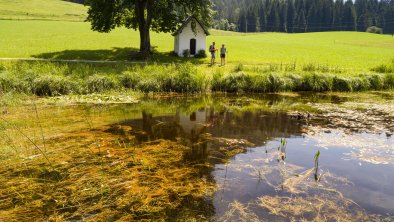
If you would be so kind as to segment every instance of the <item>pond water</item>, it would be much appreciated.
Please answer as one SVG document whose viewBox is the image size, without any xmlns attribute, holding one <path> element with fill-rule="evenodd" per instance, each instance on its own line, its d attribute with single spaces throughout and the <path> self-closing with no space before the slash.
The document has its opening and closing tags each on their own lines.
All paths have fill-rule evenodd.
<svg viewBox="0 0 394 222">
<path fill-rule="evenodd" d="M 211 166 L 206 170 L 200 172 L 198 178 L 215 185 L 211 193 L 207 192 L 203 199 L 196 200 L 204 203 L 190 208 L 197 220 L 231 221 L 314 220 L 328 221 L 394 220 L 394 138 L 392 134 L 394 130 L 394 94 L 338 95 L 285 95 L 220 96 L 198 97 L 175 97 L 155 99 L 148 98 L 133 104 L 85 104 L 69 105 L 58 102 L 35 106 L 29 106 L 4 112 L 2 117 L 9 125 L 3 123 L 1 161 L 9 165 L 15 159 L 33 165 L 36 156 L 42 160 L 36 163 L 41 166 L 46 163 L 37 150 L 27 152 L 16 158 L 14 152 L 6 149 L 7 145 L 13 144 L 26 150 L 26 142 L 19 143 L 9 138 L 12 133 L 16 138 L 19 131 L 11 129 L 11 122 L 22 129 L 31 129 L 27 135 L 43 148 L 50 149 L 51 143 L 59 151 L 67 145 L 71 148 L 90 146 L 92 141 L 83 144 L 85 132 L 94 134 L 95 144 L 100 143 L 98 154 L 105 153 L 108 159 L 117 152 L 105 138 L 114 138 L 117 143 L 125 143 L 144 149 L 144 145 L 162 143 L 156 141 L 169 141 L 189 148 L 182 161 L 189 161 L 191 166 L 205 164 Z M 93 217 L 101 209 L 87 214 L 70 212 L 64 218 L 68 220 L 80 220 Z M 59 165 L 75 161 L 76 157 L 65 152 Z M 187 218 L 190 214 L 178 214 L 170 213 L 169 218 Z M 39 142 L 43 135 L 47 141 L 46 147 Z M 73 167 L 64 167 L 63 171 L 72 172 Z M 57 159 L 49 151 L 48 158 Z M 178 211 L 187 211 L 183 207 L 178 207 Z M 5 170 L 11 168 L 4 168 L 0 173 L 6 175 Z M 9 205 L 0 205 L 5 211 Z M 109 166 L 117 166 L 113 160 Z M 38 125 L 36 115 L 41 118 Z M 122 218 L 115 215 L 112 219 Z"/>
</svg>

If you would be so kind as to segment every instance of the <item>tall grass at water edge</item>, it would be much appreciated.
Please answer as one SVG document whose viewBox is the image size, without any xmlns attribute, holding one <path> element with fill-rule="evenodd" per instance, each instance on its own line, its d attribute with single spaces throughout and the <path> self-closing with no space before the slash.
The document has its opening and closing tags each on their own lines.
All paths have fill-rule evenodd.
<svg viewBox="0 0 394 222">
<path fill-rule="evenodd" d="M 0 66 L 0 93 L 11 92 L 17 92 L 42 96 L 52 96 L 72 94 L 85 94 L 115 90 L 132 90 L 144 92 L 172 92 L 189 93 L 224 92 L 236 93 L 243 92 L 251 92 L 255 93 L 287 91 L 313 91 L 317 92 L 336 91 L 348 92 L 374 90 L 389 90 L 394 88 L 394 72 L 379 71 L 361 74 L 348 74 L 333 72 L 324 72 L 320 70 L 306 71 L 300 71 L 289 69 L 280 70 L 269 68 L 263 69 L 256 67 L 245 67 L 241 65 L 232 68 L 196 66 L 190 63 L 163 65 L 139 65 L 129 66 L 120 64 L 104 65 L 72 64 L 65 64 L 42 62 L 2 62 Z"/>
</svg>

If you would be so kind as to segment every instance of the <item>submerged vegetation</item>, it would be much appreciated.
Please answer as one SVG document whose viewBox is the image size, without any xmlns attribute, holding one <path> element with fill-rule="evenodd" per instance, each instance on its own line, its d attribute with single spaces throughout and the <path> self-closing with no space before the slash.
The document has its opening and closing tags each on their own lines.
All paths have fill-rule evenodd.
<svg viewBox="0 0 394 222">
<path fill-rule="evenodd" d="M 338 91 L 351 92 L 373 90 L 389 90 L 394 88 L 394 73 L 390 72 L 362 74 L 344 74 L 334 70 L 317 68 L 312 65 L 302 68 L 309 71 L 298 71 L 292 66 L 287 67 L 279 66 L 258 67 L 260 66 L 245 67 L 241 64 L 234 67 L 224 67 L 209 68 L 202 66 L 196 66 L 190 63 L 161 65 L 148 65 L 104 64 L 99 65 L 38 62 L 1 62 L 0 67 L 0 93 L 13 92 L 42 96 L 56 96 L 60 95 L 97 93 L 113 90 L 121 91 L 130 90 L 144 92 L 169 92 L 192 93 L 221 92 L 254 92 L 252 93 L 291 91 L 310 91 L 319 92 Z"/>
<path fill-rule="evenodd" d="M 164 220 L 172 218 L 184 219 L 194 218 L 200 220 L 213 211 L 209 199 L 215 189 L 214 183 L 205 176 L 211 171 L 211 166 L 203 161 L 194 158 L 191 148 L 176 142 L 162 139 L 154 139 L 144 142 L 136 142 L 150 131 L 128 126 L 108 124 L 122 116 L 122 112 L 112 118 L 113 113 L 108 113 L 105 107 L 86 106 L 75 109 L 69 106 L 59 113 L 55 111 L 49 115 L 42 112 L 43 107 L 39 107 L 38 116 L 13 112 L 20 108 L 10 109 L 8 114 L 3 114 L 0 123 L 0 159 L 1 163 L 0 172 L 1 176 L 0 183 L 0 219 L 7 221 L 44 220 L 54 221 L 65 220 L 89 220 L 93 221 L 110 220 L 128 221 L 137 219 Z M 35 133 L 40 131 L 41 123 L 45 128 L 42 133 L 45 137 L 36 137 Z M 161 124 L 153 124 L 153 128 L 161 127 Z M 19 120 L 14 120 L 13 116 L 19 116 Z M 100 112 L 105 116 L 96 116 Z M 63 119 L 62 115 L 70 116 Z"/>
<path fill-rule="evenodd" d="M 315 136 L 338 120 L 340 125 L 348 119 L 350 125 L 351 118 L 334 117 L 322 122 L 317 120 L 326 113 L 314 109 L 315 102 L 336 107 L 347 107 L 348 94 L 320 94 L 306 95 L 295 93 L 284 93 L 234 97 L 230 95 L 173 97 L 154 95 L 133 100 L 124 95 L 73 95 L 61 97 L 43 98 L 17 105 L 3 105 L 0 110 L 0 218 L 7 221 L 39 220 L 60 221 L 65 220 L 108 221 L 153 220 L 237 220 L 241 218 L 258 219 L 255 209 L 265 213 L 265 217 L 280 220 L 284 218 L 305 219 L 344 218 L 373 219 L 381 217 L 367 213 L 339 190 L 351 183 L 344 178 L 327 172 L 327 163 L 319 162 L 319 180 L 315 181 L 319 157 L 315 157 L 315 169 L 313 165 L 314 149 L 306 149 L 307 166 L 294 164 L 294 153 L 303 150 L 295 146 L 292 137 L 312 138 L 309 132 Z M 221 213 L 214 198 L 222 192 L 226 192 L 226 186 L 247 186 L 248 182 L 243 180 L 241 185 L 235 180 L 229 180 L 225 186 L 221 184 L 222 178 L 213 177 L 217 165 L 226 167 L 226 172 L 235 171 L 248 174 L 259 184 L 275 191 L 275 194 L 259 195 L 249 203 L 234 200 L 226 204 L 226 212 Z M 368 102 L 390 103 L 393 94 L 387 93 L 351 94 L 366 107 L 372 107 Z M 351 151 L 357 161 L 369 162 L 367 158 L 383 158 L 387 156 L 388 147 L 376 154 L 376 145 L 373 141 L 370 149 L 364 143 L 362 152 Z M 232 161 L 235 155 L 257 155 L 249 164 L 242 161 Z M 288 111 L 311 112 L 310 117 L 287 115 Z M 385 121 L 373 116 L 363 116 L 379 125 Z M 363 112 L 362 106 L 358 106 L 358 112 Z M 391 164 L 393 160 L 389 158 L 385 161 Z M 338 135 L 347 143 L 345 136 Z M 359 114 L 352 111 L 352 117 Z M 324 128 L 318 130 L 316 124 Z"/>
</svg>

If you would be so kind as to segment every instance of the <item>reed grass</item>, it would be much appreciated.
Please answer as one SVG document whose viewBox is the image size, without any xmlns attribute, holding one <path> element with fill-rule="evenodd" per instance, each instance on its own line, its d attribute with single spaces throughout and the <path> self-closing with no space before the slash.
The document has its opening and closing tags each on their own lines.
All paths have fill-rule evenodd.
<svg viewBox="0 0 394 222">
<path fill-rule="evenodd" d="M 145 93 L 152 92 L 206 93 L 211 92 L 227 92 L 231 93 L 250 92 L 256 93 L 290 91 L 302 91 L 325 92 L 335 91 L 342 92 L 352 92 L 374 90 L 392 90 L 394 86 L 394 73 L 376 73 L 346 74 L 335 72 L 330 72 L 331 69 L 307 68 L 314 71 L 286 71 L 282 68 L 263 69 L 257 66 L 253 67 L 245 67 L 241 64 L 234 67 L 216 67 L 197 66 L 191 63 L 171 64 L 136 65 L 116 64 L 107 65 L 65 64 L 42 62 L 2 62 L 0 68 L 0 93 L 14 92 L 42 96 L 53 96 L 75 94 L 86 94 L 129 90 L 140 91 Z"/>
<path fill-rule="evenodd" d="M 391 63 L 384 63 L 376 66 L 371 69 L 373 71 L 380 73 L 394 73 L 394 58 L 393 60 L 392 58 Z"/>
</svg>

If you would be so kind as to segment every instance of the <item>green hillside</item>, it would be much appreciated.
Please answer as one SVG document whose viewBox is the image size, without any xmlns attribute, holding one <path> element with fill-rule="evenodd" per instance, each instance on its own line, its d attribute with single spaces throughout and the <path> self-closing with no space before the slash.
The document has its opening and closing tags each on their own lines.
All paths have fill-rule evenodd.
<svg viewBox="0 0 394 222">
<path fill-rule="evenodd" d="M 310 64 L 359 70 L 368 70 L 372 67 L 389 61 L 394 58 L 394 40 L 393 36 L 351 32 L 329 32 L 296 34 L 274 33 L 245 34 L 212 30 L 212 35 L 208 37 L 208 44 L 215 40 L 218 44 L 225 43 L 229 52 L 228 59 L 230 63 L 237 64 L 296 63 L 297 65 Z M 0 20 L 0 57 L 24 58 L 28 57 L 66 59 L 127 60 L 130 51 L 139 49 L 139 36 L 136 31 L 125 29 L 117 29 L 110 33 L 99 33 L 91 31 L 89 23 L 57 21 L 18 21 Z M 168 56 L 173 49 L 173 38 L 170 33 L 153 33 L 151 35 L 153 45 L 159 53 L 154 59 L 160 61 L 174 61 L 173 57 Z"/>
<path fill-rule="evenodd" d="M 86 17 L 86 9 L 83 5 L 59 0 L 0 0 L 0 19 L 30 20 L 52 20 L 75 21 L 84 21 Z"/>
</svg>

